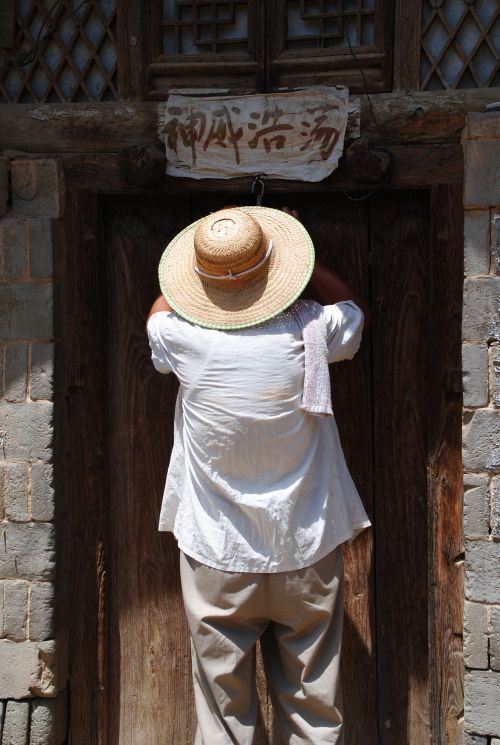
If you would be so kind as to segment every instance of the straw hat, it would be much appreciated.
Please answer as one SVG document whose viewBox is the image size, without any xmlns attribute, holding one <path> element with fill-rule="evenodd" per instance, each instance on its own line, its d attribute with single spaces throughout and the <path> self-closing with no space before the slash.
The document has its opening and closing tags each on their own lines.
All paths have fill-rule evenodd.
<svg viewBox="0 0 500 745">
<path fill-rule="evenodd" d="M 254 326 L 275 316 L 288 307 L 300 294 L 309 280 L 314 264 L 314 250 L 311 238 L 301 223 L 289 214 L 275 209 L 257 206 L 248 206 L 220 210 L 193 223 L 178 234 L 166 247 L 159 264 L 159 276 L 161 291 L 172 308 L 181 316 L 191 322 L 208 328 L 233 329 Z"/>
</svg>

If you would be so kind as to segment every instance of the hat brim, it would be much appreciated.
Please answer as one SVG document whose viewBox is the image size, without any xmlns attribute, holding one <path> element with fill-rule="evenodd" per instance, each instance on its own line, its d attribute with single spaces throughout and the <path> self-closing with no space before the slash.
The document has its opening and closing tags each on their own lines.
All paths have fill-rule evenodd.
<svg viewBox="0 0 500 745">
<path fill-rule="evenodd" d="M 303 225 L 291 215 L 273 208 L 254 206 L 246 206 L 236 208 L 251 215 L 260 225 L 267 240 L 272 240 L 273 246 L 266 270 L 258 274 L 254 279 L 237 286 L 208 283 L 195 272 L 196 260 L 194 246 L 194 236 L 199 220 L 186 227 L 167 246 L 162 255 L 159 266 L 159 280 L 162 293 L 173 310 L 190 322 L 204 327 L 230 330 L 258 325 L 276 316 L 297 299 L 309 281 L 314 265 L 314 249 L 312 240 Z"/>
</svg>

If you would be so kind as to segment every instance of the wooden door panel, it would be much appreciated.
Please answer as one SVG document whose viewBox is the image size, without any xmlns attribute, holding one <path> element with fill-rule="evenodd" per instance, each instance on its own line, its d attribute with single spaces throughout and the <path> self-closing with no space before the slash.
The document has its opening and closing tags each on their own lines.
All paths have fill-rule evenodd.
<svg viewBox="0 0 500 745">
<path fill-rule="evenodd" d="M 171 592 L 176 607 L 169 619 L 165 614 L 156 629 L 149 628 L 149 619 L 156 620 L 147 607 L 148 597 L 135 609 L 136 616 L 126 610 L 140 593 L 139 583 L 122 588 L 127 576 L 122 567 L 134 567 L 134 576 L 140 576 L 144 562 L 152 568 L 159 538 L 149 533 L 152 524 L 156 530 L 156 516 L 165 468 L 152 461 L 151 443 L 137 444 L 148 430 L 148 416 L 155 418 L 162 408 L 170 412 L 170 428 L 173 415 L 173 399 L 157 400 L 148 413 L 147 400 L 154 400 L 163 382 L 151 367 L 147 345 L 141 337 L 143 327 L 133 319 L 141 319 L 147 310 L 134 307 L 155 294 L 147 291 L 149 282 L 156 277 L 156 264 L 169 235 L 181 227 L 160 201 L 150 202 L 141 209 L 131 200 L 120 200 L 120 207 L 115 209 L 110 225 L 109 257 L 110 297 L 109 321 L 110 335 L 120 318 L 123 332 L 110 339 L 110 361 L 117 355 L 123 360 L 118 372 L 128 399 L 134 402 L 135 422 L 130 421 L 131 410 L 122 408 L 119 388 L 111 396 L 109 440 L 113 453 L 113 491 L 123 507 L 123 494 L 127 488 L 130 506 L 110 535 L 115 559 L 111 573 L 121 572 L 123 579 L 115 579 L 112 599 L 111 629 L 119 626 L 121 642 L 111 647 L 110 667 L 112 671 L 111 698 L 114 702 L 110 719 L 110 731 L 135 731 L 131 722 L 141 722 L 140 730 L 150 734 L 151 723 L 141 700 L 131 711 L 127 704 L 141 677 L 146 681 L 152 670 L 129 653 L 137 628 L 145 631 L 135 640 L 136 648 L 147 647 L 153 660 L 174 649 L 164 649 L 169 624 L 184 627 L 176 569 Z M 346 706 L 353 730 L 347 742 L 357 743 L 363 732 L 365 745 L 367 732 L 376 732 L 372 619 L 373 588 L 370 584 L 372 541 L 368 533 L 346 552 L 347 608 L 344 659 L 349 661 L 343 671 Z M 340 271 L 350 275 L 360 292 L 368 293 L 368 236 L 367 209 L 330 196 L 320 199 L 301 199 L 301 209 L 322 259 L 329 264 L 337 262 Z M 369 456 L 354 448 L 348 456 L 353 463 L 369 510 L 371 497 L 371 417 L 369 377 L 370 354 L 367 343 L 355 362 L 338 366 L 334 393 L 339 426 L 354 443 L 361 428 Z M 232 198 L 216 195 L 177 207 L 176 215 L 183 223 L 226 205 Z M 263 743 L 279 742 L 264 679 L 260 673 L 259 685 L 264 724 L 259 740 Z M 175 562 L 173 556 L 167 556 L 156 569 L 146 593 L 152 603 L 162 574 L 167 575 Z M 137 512 L 137 494 L 145 491 L 147 483 L 149 505 Z M 148 523 L 147 542 L 152 548 L 149 554 L 141 548 L 140 533 Z M 155 710 L 156 695 L 147 691 L 150 710 Z M 178 676 L 177 670 L 165 668 L 165 676 Z M 365 702 L 360 717 L 356 702 L 361 699 Z M 150 234 L 159 231 L 163 237 L 154 242 Z M 130 474 L 130 457 L 137 461 Z M 124 319 L 132 315 L 133 329 Z M 179 687 L 171 683 L 179 699 Z M 139 401 L 141 396 L 146 396 L 146 406 Z M 166 441 L 159 449 L 170 448 Z M 276 197 L 276 207 L 284 200 Z M 127 484 L 122 475 L 128 471 Z M 156 468 L 156 477 L 148 473 Z M 158 676 L 152 678 L 153 689 Z M 179 639 L 170 641 L 175 646 Z"/>
<path fill-rule="evenodd" d="M 373 329 L 373 374 L 376 541 L 375 545 L 378 678 L 378 712 L 381 742 L 385 745 L 419 745 L 429 742 L 429 726 L 427 608 L 428 589 L 427 526 L 427 426 L 429 418 L 429 340 L 432 332 L 430 298 L 432 269 L 430 248 L 428 192 L 378 194 L 372 199 L 373 305 L 377 313 Z"/>
<path fill-rule="evenodd" d="M 183 227 L 189 207 L 188 199 L 176 198 L 153 206 L 132 199 L 106 206 L 106 243 L 108 254 L 108 444 L 110 473 L 109 484 L 109 541 L 110 603 L 108 624 L 109 638 L 109 745 L 149 745 L 162 742 L 189 743 L 193 741 L 194 723 L 188 637 L 181 600 L 178 570 L 178 551 L 172 535 L 157 531 L 160 502 L 173 438 L 173 415 L 177 386 L 174 376 L 158 375 L 152 366 L 145 328 L 146 315 L 157 290 L 157 265 L 167 239 Z"/>
<path fill-rule="evenodd" d="M 375 603 L 372 559 L 373 555 L 373 532 L 371 528 L 362 533 L 351 546 L 344 545 L 345 575 L 345 611 L 341 668 L 346 727 L 345 745 L 377 745 L 376 694 Z M 273 197 L 268 206 L 280 207 L 284 204 L 297 209 L 313 240 L 318 259 L 338 273 L 363 297 L 370 301 L 370 235 L 368 203 L 349 201 L 344 195 L 332 194 L 319 196 Z M 332 392 L 332 403 L 348 465 L 369 516 L 373 523 L 373 482 L 371 376 L 371 331 L 365 334 L 360 350 L 354 359 L 331 366 Z M 314 293 L 308 288 L 303 294 L 313 298 Z"/>
<path fill-rule="evenodd" d="M 370 528 L 362 533 L 351 546 L 344 544 L 345 573 L 345 611 L 341 667 L 346 725 L 346 745 L 377 745 L 376 668 L 375 591 L 373 564 L 374 529 Z M 371 374 L 371 329 L 364 333 L 360 349 L 354 359 L 333 365 L 330 369 L 332 382 L 332 402 L 347 463 L 371 521 L 374 523 L 373 494 L 373 442 Z M 322 211 L 323 238 L 318 242 L 314 234 L 319 259 L 339 274 L 362 297 L 370 303 L 370 231 L 368 206 L 366 202 L 352 202 L 337 194 L 334 199 L 326 199 Z M 316 233 L 317 218 L 312 220 L 312 233 Z"/>
</svg>

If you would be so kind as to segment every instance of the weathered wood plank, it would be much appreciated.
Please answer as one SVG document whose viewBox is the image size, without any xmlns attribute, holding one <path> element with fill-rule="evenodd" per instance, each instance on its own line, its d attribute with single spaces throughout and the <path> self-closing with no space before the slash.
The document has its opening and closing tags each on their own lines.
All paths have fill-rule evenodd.
<svg viewBox="0 0 500 745">
<path fill-rule="evenodd" d="M 374 369 L 373 376 L 376 543 L 375 548 L 379 738 L 384 745 L 419 745 L 429 742 L 428 603 L 427 514 L 427 459 L 426 440 L 429 417 L 434 415 L 428 409 L 429 333 L 433 311 L 430 305 L 429 286 L 430 263 L 428 193 L 421 191 L 375 196 L 372 201 L 373 305 L 376 315 L 372 332 Z"/>
<path fill-rule="evenodd" d="M 463 687 L 463 563 L 461 433 L 462 402 L 461 387 L 461 330 L 463 263 L 463 214 L 461 185 L 442 184 L 431 190 L 431 243 L 434 266 L 431 303 L 433 320 L 433 332 L 430 341 L 431 359 L 428 407 L 433 413 L 429 429 L 429 465 L 428 469 L 429 501 L 429 659 L 432 745 L 461 745 L 460 728 L 464 702 Z"/>
<path fill-rule="evenodd" d="M 102 374 L 104 363 L 104 329 L 101 323 L 104 282 L 98 233 L 97 197 L 94 193 L 70 191 L 67 196 L 62 253 L 62 261 L 66 278 L 64 296 L 60 298 L 67 312 L 66 354 L 67 366 L 68 434 L 71 444 L 67 449 L 68 464 L 69 514 L 66 519 L 63 542 L 63 560 L 69 589 L 69 620 L 65 620 L 70 634 L 70 677 L 71 701 L 69 725 L 71 741 L 78 745 L 90 744 L 107 745 L 107 681 L 106 608 L 107 602 L 105 576 L 107 561 L 107 474 L 105 444 L 105 418 L 102 403 L 105 396 L 105 383 Z"/>
<path fill-rule="evenodd" d="M 144 147 L 161 144 L 157 134 L 158 122 L 158 108 L 164 108 L 163 102 L 124 102 L 116 103 L 54 104 L 3 104 L 0 108 L 0 150 L 10 149 L 33 153 L 115 152 L 128 147 Z M 459 141 L 461 131 L 465 123 L 465 113 L 472 111 L 482 112 L 486 104 L 498 100 L 498 89 L 482 89 L 471 91 L 419 92 L 401 92 L 374 94 L 361 96 L 361 132 L 375 141 L 382 141 L 386 144 Z"/>
<path fill-rule="evenodd" d="M 395 17 L 394 21 L 395 31 L 393 39 L 394 53 L 393 89 L 398 91 L 405 90 L 417 91 L 420 86 L 420 54 L 421 36 L 418 32 L 421 26 L 422 12 L 422 0 L 413 0 L 409 2 L 405 0 L 396 0 L 394 9 Z"/>
<path fill-rule="evenodd" d="M 151 22 L 151 3 L 137 3 L 132 0 L 122 0 L 119 7 L 117 31 L 118 52 L 117 56 L 118 64 L 118 88 L 120 100 L 138 100 L 142 97 L 146 84 L 146 72 L 147 68 Z"/>
<path fill-rule="evenodd" d="M 342 673 L 346 726 L 346 745 L 377 745 L 375 621 L 375 598 L 373 556 L 373 534 L 370 528 L 362 534 L 351 547 L 344 546 L 346 594 L 342 660 Z M 369 243 L 368 202 L 355 203 L 348 201 L 343 195 L 325 196 L 279 194 L 271 197 L 267 205 L 278 208 L 287 205 L 298 210 L 313 239 L 317 254 L 323 262 L 336 270 L 364 297 L 369 298 Z M 371 408 L 371 352 L 369 332 L 354 360 L 332 366 L 333 400 L 344 451 L 352 474 L 359 489 L 369 514 L 373 515 L 373 478 L 371 448 L 372 435 Z M 273 720 L 271 703 L 266 698 L 262 672 L 260 678 L 260 690 L 269 742 L 281 745 L 278 730 Z M 226 204 L 225 194 L 216 193 L 203 200 L 193 199 L 193 220 Z M 357 447 L 362 432 L 364 449 Z M 309 287 L 303 296 L 312 297 Z"/>
<path fill-rule="evenodd" d="M 0 149 L 12 149 L 32 153 L 65 152 L 114 152 L 126 147 L 141 147 L 150 144 L 159 144 L 157 133 L 157 105 L 127 102 L 120 103 L 50 104 L 1 104 L 0 109 Z M 11 131 L 6 131 L 3 127 L 9 127 Z"/>
<path fill-rule="evenodd" d="M 376 705 L 377 695 L 376 644 L 375 633 L 375 594 L 373 556 L 374 531 L 370 528 L 362 533 L 351 546 L 344 544 L 345 608 L 341 670 L 346 728 L 345 745 L 377 745 L 378 741 Z M 313 239 L 318 258 L 335 271 L 362 297 L 370 302 L 370 235 L 368 202 L 351 202 L 342 195 L 317 196 L 305 195 L 294 201 Z M 369 515 L 374 520 L 373 489 L 371 372 L 371 332 L 367 331 L 358 353 L 353 360 L 331 365 L 332 401 L 344 452 L 351 473 Z M 273 202 L 276 207 L 282 204 L 276 197 Z M 358 447 L 361 438 L 363 442 L 363 448 Z"/>
<path fill-rule="evenodd" d="M 107 329 L 108 370 L 109 511 L 110 515 L 109 566 L 111 589 L 109 619 L 110 645 L 109 671 L 110 735 L 121 745 L 148 745 L 153 742 L 192 743 L 195 729 L 188 632 L 181 599 L 177 546 L 172 536 L 157 530 L 162 491 L 173 439 L 173 422 L 177 383 L 174 376 L 159 375 L 152 366 L 145 328 L 146 316 L 152 301 L 158 294 L 157 265 L 165 244 L 189 219 L 189 198 L 178 197 L 167 205 L 159 199 L 151 202 L 123 197 L 118 201 L 108 200 L 103 205 L 108 285 Z"/>
<path fill-rule="evenodd" d="M 167 194 L 190 193 L 194 194 L 218 191 L 246 195 L 248 203 L 254 200 L 250 195 L 252 179 L 247 178 L 224 180 L 201 180 L 167 177 L 163 172 L 164 163 L 152 157 L 150 163 L 136 168 L 134 156 L 127 164 L 123 156 L 105 153 L 88 155 L 67 155 L 62 158 L 67 184 L 92 189 L 99 192 L 160 193 Z M 389 148 L 393 161 L 390 186 L 398 188 L 420 187 L 443 182 L 461 182 L 463 175 L 463 155 L 461 145 L 456 143 L 444 145 L 429 145 L 393 146 Z M 312 193 L 347 190 L 357 199 L 365 194 L 385 187 L 369 183 L 365 184 L 354 181 L 342 159 L 336 172 L 322 182 L 316 183 L 270 180 L 266 180 L 266 194 L 279 193 Z"/>
<path fill-rule="evenodd" d="M 375 625 L 375 595 L 373 561 L 373 531 L 369 528 L 350 547 L 344 544 L 345 608 L 341 670 L 346 728 L 345 745 L 378 745 L 376 702 L 377 688 Z M 297 209 L 313 240 L 318 259 L 338 273 L 363 297 L 369 301 L 370 289 L 370 267 L 369 210 L 367 202 L 352 203 L 342 195 L 318 195 L 273 196 L 268 204 L 278 208 L 284 205 Z M 370 332 L 367 332 L 359 352 L 353 360 L 331 366 L 332 400 L 343 448 L 349 468 L 369 515 L 373 518 L 372 417 L 371 392 L 371 361 Z M 314 297 L 309 288 L 305 289 L 304 297 Z M 361 436 L 363 440 L 363 450 L 358 445 Z"/>
</svg>

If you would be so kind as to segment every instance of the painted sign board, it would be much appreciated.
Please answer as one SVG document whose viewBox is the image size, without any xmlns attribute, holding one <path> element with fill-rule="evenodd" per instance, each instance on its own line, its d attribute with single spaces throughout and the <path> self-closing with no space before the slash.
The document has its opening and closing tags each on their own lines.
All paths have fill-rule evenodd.
<svg viewBox="0 0 500 745">
<path fill-rule="evenodd" d="M 316 182 L 325 178 L 335 170 L 342 152 L 349 111 L 349 95 L 346 87 L 318 87 L 289 93 L 205 97 L 174 94 L 169 96 L 165 106 L 165 114 L 160 130 L 165 139 L 168 175 L 195 178 L 231 178 L 248 175 L 264 174 L 274 178 Z"/>
</svg>

